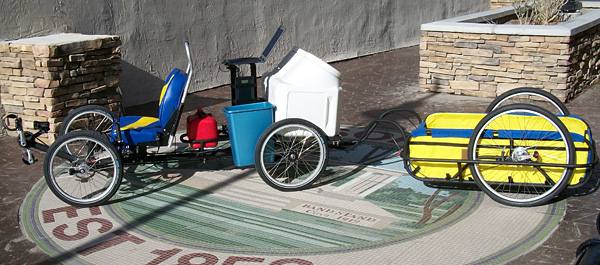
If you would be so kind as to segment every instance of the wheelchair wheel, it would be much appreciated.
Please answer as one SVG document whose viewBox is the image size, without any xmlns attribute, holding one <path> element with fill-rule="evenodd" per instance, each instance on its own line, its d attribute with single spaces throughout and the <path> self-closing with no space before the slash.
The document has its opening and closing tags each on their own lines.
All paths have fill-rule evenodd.
<svg viewBox="0 0 600 265">
<path fill-rule="evenodd" d="M 492 101 L 486 110 L 486 113 L 489 113 L 501 106 L 505 106 L 511 104 L 525 103 L 539 106 L 555 114 L 568 115 L 570 114 L 564 103 L 555 96 L 543 90 L 529 87 L 522 87 L 505 92 Z"/>
<path fill-rule="evenodd" d="M 260 176 L 266 183 L 275 188 L 282 191 L 288 191 L 299 190 L 307 187 L 314 183 L 326 168 L 328 161 L 328 147 L 325 135 L 320 128 L 308 121 L 300 119 L 287 119 L 275 123 L 266 129 L 258 140 L 255 150 L 255 166 Z"/>
<path fill-rule="evenodd" d="M 496 201 L 511 206 L 535 206 L 543 204 L 557 196 L 568 184 L 572 175 L 573 168 L 568 166 L 575 164 L 575 150 L 572 138 L 565 126 L 557 117 L 541 107 L 524 104 L 516 104 L 499 108 L 485 116 L 476 127 L 471 136 L 468 148 L 468 159 L 475 162 L 470 164 L 470 169 L 479 188 Z"/>
<path fill-rule="evenodd" d="M 121 158 L 116 149 L 105 136 L 95 131 L 73 131 L 59 137 L 48 149 L 44 162 L 44 171 L 46 183 L 54 194 L 63 201 L 73 206 L 84 207 L 96 206 L 104 203 L 115 194 L 121 182 L 123 173 Z"/>
<path fill-rule="evenodd" d="M 59 136 L 72 131 L 82 130 L 97 131 L 103 134 L 108 135 L 112 129 L 114 117 L 108 108 L 96 105 L 87 105 L 78 108 L 68 114 L 60 127 Z"/>
</svg>

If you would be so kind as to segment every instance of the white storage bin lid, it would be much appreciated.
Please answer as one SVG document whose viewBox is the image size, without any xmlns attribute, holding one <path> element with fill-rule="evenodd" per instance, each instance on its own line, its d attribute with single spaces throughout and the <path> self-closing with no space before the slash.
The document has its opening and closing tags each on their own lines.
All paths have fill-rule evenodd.
<svg viewBox="0 0 600 265">
<path fill-rule="evenodd" d="M 319 90 L 323 88 L 338 87 L 340 86 L 340 81 L 341 73 L 337 70 L 319 58 L 295 46 L 294 49 L 288 54 L 287 58 L 292 55 L 290 59 L 281 63 L 278 67 L 282 67 L 271 78 L 276 78 L 281 80 L 282 82 L 303 88 L 309 90 Z"/>
</svg>

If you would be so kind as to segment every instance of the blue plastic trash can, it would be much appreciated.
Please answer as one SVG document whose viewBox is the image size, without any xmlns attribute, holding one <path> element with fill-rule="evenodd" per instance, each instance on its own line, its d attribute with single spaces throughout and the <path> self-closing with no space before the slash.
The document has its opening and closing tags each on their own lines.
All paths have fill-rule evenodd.
<svg viewBox="0 0 600 265">
<path fill-rule="evenodd" d="M 261 135 L 274 121 L 274 106 L 268 102 L 261 102 L 248 104 L 232 106 L 223 108 L 229 132 L 230 141 L 235 165 L 240 167 L 254 164 L 254 151 L 258 140 Z"/>
</svg>

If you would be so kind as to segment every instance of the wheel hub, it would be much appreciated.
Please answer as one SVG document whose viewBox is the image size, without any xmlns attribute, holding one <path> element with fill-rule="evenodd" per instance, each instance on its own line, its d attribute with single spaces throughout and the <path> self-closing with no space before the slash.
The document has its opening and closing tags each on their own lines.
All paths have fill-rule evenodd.
<svg viewBox="0 0 600 265">
<path fill-rule="evenodd" d="M 89 172 L 90 168 L 86 163 L 82 163 L 77 166 L 78 173 L 83 174 L 85 174 Z"/>
<path fill-rule="evenodd" d="M 527 148 L 522 147 L 518 147 L 514 149 L 511 155 L 511 159 L 516 162 L 519 162 L 531 159 L 535 156 L 529 154 Z"/>
<path fill-rule="evenodd" d="M 289 160 L 295 161 L 298 160 L 299 156 L 296 152 L 290 152 L 288 156 Z"/>
<path fill-rule="evenodd" d="M 69 173 L 70 175 L 74 175 L 82 182 L 86 182 L 88 181 L 90 177 L 89 173 L 91 170 L 90 165 L 89 167 L 88 163 L 82 162 L 77 162 L 70 170 L 69 168 Z"/>
</svg>

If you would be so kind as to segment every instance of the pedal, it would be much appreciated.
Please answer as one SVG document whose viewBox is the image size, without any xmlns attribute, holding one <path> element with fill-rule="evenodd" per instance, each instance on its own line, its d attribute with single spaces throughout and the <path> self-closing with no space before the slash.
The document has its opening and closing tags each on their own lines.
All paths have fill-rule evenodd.
<svg viewBox="0 0 600 265">
<path fill-rule="evenodd" d="M 28 148 L 22 155 L 22 161 L 27 165 L 31 165 L 35 163 L 37 161 L 34 156 Z"/>
</svg>

